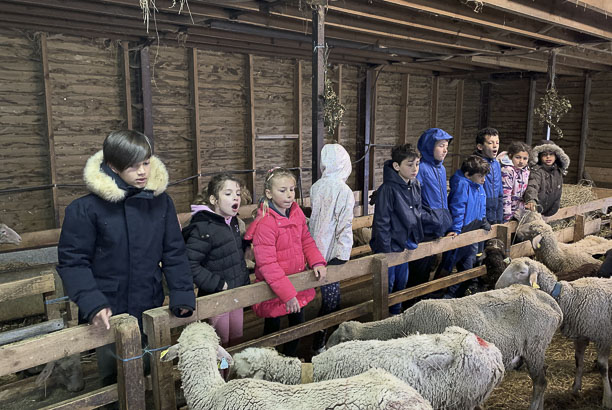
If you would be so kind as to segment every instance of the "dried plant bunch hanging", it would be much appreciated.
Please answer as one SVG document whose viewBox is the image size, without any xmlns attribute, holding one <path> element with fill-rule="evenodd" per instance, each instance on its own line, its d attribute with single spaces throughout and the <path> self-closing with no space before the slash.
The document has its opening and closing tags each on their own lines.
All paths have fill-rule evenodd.
<svg viewBox="0 0 612 410">
<path fill-rule="evenodd" d="M 546 92 L 540 101 L 540 105 L 534 109 L 534 114 L 538 116 L 540 125 L 547 124 L 550 128 L 556 132 L 559 138 L 563 138 L 563 131 L 558 125 L 561 119 L 572 107 L 569 99 L 559 96 L 556 88 L 552 85 Z"/>
<path fill-rule="evenodd" d="M 346 110 L 345 106 L 341 103 L 339 98 L 333 88 L 332 80 L 328 77 L 326 68 L 324 99 L 324 125 L 326 128 L 328 135 L 332 136 L 339 125 Z"/>
</svg>

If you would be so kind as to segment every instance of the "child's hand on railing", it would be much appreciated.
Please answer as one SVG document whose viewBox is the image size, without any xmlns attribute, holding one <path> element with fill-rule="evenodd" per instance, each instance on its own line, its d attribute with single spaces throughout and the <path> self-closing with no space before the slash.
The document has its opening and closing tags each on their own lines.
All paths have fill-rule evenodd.
<svg viewBox="0 0 612 410">
<path fill-rule="evenodd" d="M 327 272 L 326 271 L 326 266 L 317 266 L 313 268 L 314 274 L 317 279 L 317 280 L 321 281 L 322 280 L 326 277 Z"/>
<path fill-rule="evenodd" d="M 301 310 L 300 309 L 299 303 L 296 297 L 294 297 L 287 302 L 286 303 L 286 307 L 287 313 L 297 313 Z"/>
</svg>

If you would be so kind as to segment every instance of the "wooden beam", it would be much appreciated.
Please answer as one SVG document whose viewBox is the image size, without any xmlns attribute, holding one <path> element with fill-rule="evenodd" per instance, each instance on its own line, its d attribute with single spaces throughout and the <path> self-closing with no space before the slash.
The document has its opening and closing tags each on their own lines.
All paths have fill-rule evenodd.
<svg viewBox="0 0 612 410">
<path fill-rule="evenodd" d="M 124 88 L 125 92 L 124 96 L 125 100 L 124 104 L 126 112 L 126 128 L 131 131 L 133 128 L 132 101 L 131 92 L 131 75 L 130 70 L 129 47 L 129 41 L 123 41 L 121 42 L 123 61 L 123 72 Z"/>
<path fill-rule="evenodd" d="M 461 164 L 461 160 L 460 151 L 462 142 L 463 120 L 463 116 L 464 84 L 464 80 L 457 80 L 456 99 L 455 106 L 455 119 L 453 141 L 453 157 L 452 161 L 453 167 L 453 171 L 460 168 Z"/>
<path fill-rule="evenodd" d="M 378 70 L 372 70 L 372 75 L 371 92 L 370 96 L 371 100 L 370 123 L 370 135 L 369 139 L 370 141 L 369 162 L 368 160 L 369 168 L 368 174 L 369 176 L 369 186 L 374 188 L 376 182 L 375 178 L 376 164 L 376 123 L 378 78 L 382 71 Z"/>
<path fill-rule="evenodd" d="M 373 306 L 373 320 L 376 321 L 386 319 L 389 315 L 389 308 L 388 300 L 389 296 L 388 271 L 388 266 L 387 259 L 384 254 L 379 254 L 374 256 L 372 263 L 372 284 Z"/>
<path fill-rule="evenodd" d="M 368 193 L 371 186 L 370 179 L 370 166 L 371 142 L 370 138 L 372 113 L 372 101 L 371 97 L 375 75 L 375 71 L 372 69 L 366 69 L 365 85 L 361 92 L 362 102 L 363 109 L 360 109 L 360 127 L 362 127 L 364 137 L 363 148 L 362 175 L 362 181 L 361 186 L 362 194 L 363 216 L 368 215 L 369 209 L 368 205 L 369 201 L 369 197 Z"/>
<path fill-rule="evenodd" d="M 549 65 L 544 61 L 538 61 L 516 56 L 508 57 L 482 56 L 474 56 L 470 59 L 475 63 L 482 63 L 497 66 L 517 69 L 519 71 L 528 71 L 546 73 Z M 584 70 L 567 67 L 560 67 L 556 70 L 558 74 L 583 77 Z"/>
<path fill-rule="evenodd" d="M 149 52 L 149 47 L 145 47 L 140 50 L 141 87 L 142 103 L 143 109 L 142 113 L 143 119 L 142 121 L 144 133 L 149 139 L 153 151 L 154 147 L 153 109 L 151 83 L 151 74 Z"/>
<path fill-rule="evenodd" d="M 594 36 L 603 38 L 607 40 L 612 40 L 612 26 L 606 20 L 607 16 L 588 13 L 584 10 L 574 7 L 570 9 L 560 1 L 556 1 L 552 10 L 550 5 L 543 5 L 532 2 L 517 3 L 516 1 L 504 0 L 483 0 L 484 4 L 502 11 L 507 12 L 527 18 L 539 20 L 547 23 Z"/>
<path fill-rule="evenodd" d="M 254 98 L 254 91 L 253 58 L 252 54 L 248 54 L 246 61 L 246 71 L 245 75 L 246 79 L 247 103 L 247 154 L 248 168 L 253 170 L 247 178 L 247 186 L 251 193 L 253 199 L 257 198 L 256 193 L 256 158 L 255 143 L 256 135 Z"/>
<path fill-rule="evenodd" d="M 343 65 L 338 63 L 337 68 L 337 72 L 336 81 L 334 85 L 334 91 L 338 98 L 339 102 L 342 102 L 342 83 Z M 336 143 L 340 144 L 342 134 L 341 131 L 342 121 L 337 126 L 334 132 L 334 138 Z"/>
<path fill-rule="evenodd" d="M 176 400 L 174 379 L 172 375 L 173 366 L 172 362 L 163 362 L 159 359 L 162 351 L 161 349 L 152 353 L 150 361 L 151 371 L 151 381 L 153 394 L 154 410 L 167 410 L 176 408 Z M 149 347 L 154 349 L 161 348 L 172 345 L 172 340 L 170 332 L 170 314 L 161 310 L 154 311 L 150 309 L 143 317 L 142 321 L 143 325 L 143 332 L 147 335 Z M 197 308 L 194 314 L 197 315 Z"/>
<path fill-rule="evenodd" d="M 139 329 L 138 320 L 132 316 L 128 316 L 114 323 L 116 339 L 117 367 L 117 386 L 119 405 L 119 409 L 145 409 L 145 389 L 143 369 L 142 348 L 141 334 Z"/>
<path fill-rule="evenodd" d="M 577 182 L 584 178 L 585 163 L 588 144 L 589 118 L 590 101 L 592 78 L 591 74 L 587 73 L 585 77 L 583 100 L 583 105 L 581 126 L 580 143 L 578 169 Z"/>
<path fill-rule="evenodd" d="M 192 112 L 191 117 L 191 123 L 193 135 L 193 156 L 194 166 L 193 168 L 196 175 L 200 175 L 202 172 L 201 147 L 200 136 L 200 120 L 199 91 L 198 48 L 189 48 L 188 54 L 189 58 L 189 74 L 190 96 Z M 194 197 L 202 193 L 203 184 L 201 176 L 194 179 Z"/>
<path fill-rule="evenodd" d="M 491 82 L 481 83 L 479 115 L 478 129 L 488 127 L 490 118 L 491 108 L 490 102 L 491 88 Z"/>
<path fill-rule="evenodd" d="M 547 71 L 547 79 L 548 77 L 547 89 L 555 88 L 555 80 L 557 72 L 556 60 L 557 50 L 550 50 L 549 53 L 549 57 Z M 548 124 L 544 124 L 544 129 L 543 133 L 546 140 L 551 140 L 551 129 Z"/>
<path fill-rule="evenodd" d="M 312 147 L 312 170 L 311 181 L 313 184 L 321 177 L 320 160 L 321 150 L 324 144 L 325 133 L 324 116 L 325 65 L 325 11 L 324 7 L 320 5 L 313 6 L 312 17 L 312 43 L 314 48 L 312 58 Z"/>
<path fill-rule="evenodd" d="M 47 33 L 42 33 L 39 38 L 43 76 L 44 97 L 45 109 L 46 131 L 47 144 L 49 156 L 49 165 L 50 183 L 52 186 L 52 208 L 54 219 L 55 228 L 60 228 L 60 223 L 57 182 L 56 161 L 54 134 L 54 128 L 52 102 L 52 88 L 50 76 L 48 60 L 47 37 Z"/>
<path fill-rule="evenodd" d="M 46 334 L 63 329 L 64 327 L 64 323 L 63 319 L 53 319 L 32 325 L 1 332 L 0 335 L 0 346 L 10 343 L 29 338 Z"/>
<path fill-rule="evenodd" d="M 294 94 L 293 103 L 293 132 L 298 135 L 295 147 L 295 156 L 297 165 L 300 169 L 299 173 L 301 178 L 303 175 L 303 136 L 302 132 L 303 112 L 302 95 L 303 91 L 302 84 L 302 67 L 300 59 L 296 59 L 294 63 L 294 83 L 293 90 Z M 303 207 L 303 198 L 300 198 L 301 204 Z"/>
<path fill-rule="evenodd" d="M 528 107 L 526 129 L 526 145 L 532 146 L 533 138 L 534 113 L 536 94 L 536 77 L 531 75 L 530 80 L 529 92 L 528 103 Z"/>
<path fill-rule="evenodd" d="M 608 0 L 564 0 L 577 5 L 575 6 L 587 8 L 601 13 L 607 16 L 612 16 L 612 3 Z"/>
<path fill-rule="evenodd" d="M 402 80 L 400 100 L 400 122 L 399 126 L 400 130 L 400 143 L 408 144 L 409 138 L 408 131 L 409 127 L 408 123 L 409 119 L 408 111 L 409 103 L 409 86 L 410 74 L 402 74 Z"/>
<path fill-rule="evenodd" d="M 430 128 L 433 128 L 437 126 L 438 118 L 438 111 L 439 89 L 439 76 L 433 76 L 432 81 L 431 99 L 430 112 Z"/>
</svg>

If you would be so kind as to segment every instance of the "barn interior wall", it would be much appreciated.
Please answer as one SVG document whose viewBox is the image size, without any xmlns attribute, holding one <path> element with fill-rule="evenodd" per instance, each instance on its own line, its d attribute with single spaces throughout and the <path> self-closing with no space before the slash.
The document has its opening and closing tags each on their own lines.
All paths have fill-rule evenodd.
<svg viewBox="0 0 612 410">
<path fill-rule="evenodd" d="M 121 47 L 115 42 L 53 34 L 47 41 L 50 90 L 57 184 L 82 184 L 82 168 L 87 158 L 99 149 L 109 130 L 124 128 L 127 124 Z M 3 142 L 0 146 L 0 190 L 47 185 L 51 180 L 42 65 L 39 39 L 26 34 L 1 33 L 0 41 L 0 134 Z M 201 172 L 208 174 L 224 171 L 249 169 L 249 128 L 248 55 L 198 49 L 197 66 Z M 194 154 L 195 136 L 189 67 L 191 48 L 162 46 L 151 50 L 153 119 L 156 153 L 166 164 L 172 182 L 194 175 L 196 167 Z M 481 109 L 481 82 L 463 79 L 461 137 L 456 127 L 458 79 L 439 78 L 437 116 L 432 118 L 433 76 L 408 75 L 405 140 L 415 144 L 422 131 L 435 125 L 455 136 L 462 156 L 472 153 Z M 254 92 L 254 129 L 256 135 L 288 135 L 296 133 L 296 59 L 252 56 Z M 390 156 L 390 147 L 404 141 L 400 125 L 403 74 L 382 71 L 377 74 L 375 110 L 374 142 L 380 146 L 372 151 L 375 168 L 373 189 L 382 184 L 382 165 Z M 513 140 L 524 140 L 526 131 L 529 78 L 492 79 L 489 124 L 500 130 L 503 150 Z M 0 194 L 2 221 L 23 232 L 54 228 L 53 203 L 50 188 L 25 192 Z M 594 74 L 589 129 L 591 133 L 587 154 L 587 167 L 610 167 L 606 141 L 612 128 L 610 112 L 610 74 Z M 365 79 L 365 69 L 343 64 L 340 93 L 347 110 L 337 137 L 327 136 L 325 142 L 340 141 L 356 162 L 358 143 L 362 137 L 357 135 L 358 88 Z M 560 122 L 566 137 L 558 142 L 573 159 L 568 180 L 576 179 L 584 86 L 584 78 L 560 77 L 557 82 L 560 93 L 571 100 L 574 109 Z M 274 166 L 298 167 L 298 138 L 255 139 L 256 168 L 264 171 Z M 301 61 L 302 145 L 302 192 L 307 196 L 311 183 L 311 61 Z M 195 181 L 191 180 L 168 187 L 180 213 L 187 211 L 194 198 Z M 86 191 L 81 187 L 61 187 L 58 191 L 59 215 L 63 216 L 65 205 Z M 355 163 L 348 183 L 355 190 L 361 177 Z M 337 85 L 340 67 L 333 64 L 328 73 Z M 137 107 L 138 87 L 131 78 L 133 105 Z M 256 195 L 262 195 L 263 175 L 257 174 Z M 538 79 L 537 98 L 544 94 L 545 80 Z M 541 126 L 534 124 L 534 141 L 541 139 Z M 454 172 L 450 155 L 445 163 L 449 176 Z M 135 114 L 134 125 L 137 129 L 143 120 Z M 134 70 L 136 52 L 131 52 L 130 64 Z M 211 176 L 204 176 L 202 182 L 204 187 Z M 248 174 L 240 174 L 245 182 Z"/>
</svg>

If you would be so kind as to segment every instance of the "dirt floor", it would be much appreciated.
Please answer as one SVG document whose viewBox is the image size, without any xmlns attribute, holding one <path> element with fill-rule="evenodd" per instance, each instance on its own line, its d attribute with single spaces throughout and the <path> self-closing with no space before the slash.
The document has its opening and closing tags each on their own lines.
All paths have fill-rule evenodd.
<svg viewBox="0 0 612 410">
<path fill-rule="evenodd" d="M 583 378 L 583 386 L 579 395 L 575 396 L 571 393 L 571 387 L 573 383 L 575 371 L 574 352 L 573 342 L 557 333 L 547 351 L 546 362 L 548 366 L 547 373 L 548 384 L 545 395 L 544 409 L 575 410 L 601 409 L 602 391 L 602 384 L 600 374 L 595 368 L 596 352 L 594 346 L 590 344 L 585 355 L 585 372 Z M 506 374 L 503 381 L 494 391 L 485 404 L 485 410 L 522 410 L 527 409 L 530 403 L 532 390 L 532 384 L 525 366 L 518 371 L 511 371 Z"/>
</svg>

